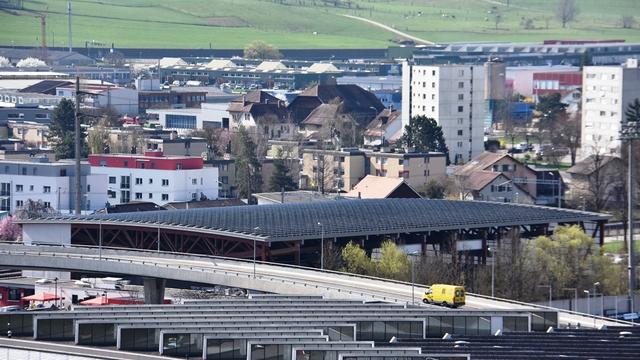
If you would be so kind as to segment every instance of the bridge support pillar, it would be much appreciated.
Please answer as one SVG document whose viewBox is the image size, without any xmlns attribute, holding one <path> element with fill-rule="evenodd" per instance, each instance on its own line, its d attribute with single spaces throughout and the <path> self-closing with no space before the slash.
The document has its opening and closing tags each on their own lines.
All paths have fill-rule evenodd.
<svg viewBox="0 0 640 360">
<path fill-rule="evenodd" d="M 144 278 L 144 300 L 145 304 L 162 304 L 164 301 L 164 297 L 166 281 L 165 279 L 151 278 Z"/>
</svg>

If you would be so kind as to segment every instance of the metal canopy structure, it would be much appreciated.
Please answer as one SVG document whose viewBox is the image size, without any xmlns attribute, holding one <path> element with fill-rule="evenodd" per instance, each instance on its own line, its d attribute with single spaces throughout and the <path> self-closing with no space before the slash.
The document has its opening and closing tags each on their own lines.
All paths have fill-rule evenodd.
<svg viewBox="0 0 640 360">
<path fill-rule="evenodd" d="M 165 230 L 174 230 L 269 242 L 295 241 L 317 239 L 321 237 L 336 238 L 363 236 L 374 236 L 404 233 L 415 233 L 501 227 L 593 222 L 602 223 L 610 219 L 607 215 L 564 209 L 503 203 L 470 201 L 412 199 L 376 199 L 372 200 L 352 200 L 237 207 L 144 212 L 85 216 L 54 216 L 38 219 L 25 220 L 21 223 L 56 223 L 118 225 L 147 228 L 161 228 Z"/>
</svg>

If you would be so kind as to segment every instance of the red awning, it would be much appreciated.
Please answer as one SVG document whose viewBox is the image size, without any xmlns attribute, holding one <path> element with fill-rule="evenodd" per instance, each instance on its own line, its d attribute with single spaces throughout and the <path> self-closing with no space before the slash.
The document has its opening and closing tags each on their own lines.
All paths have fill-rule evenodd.
<svg viewBox="0 0 640 360">
<path fill-rule="evenodd" d="M 121 305 L 140 304 L 144 304 L 144 301 L 142 299 L 130 298 L 109 298 L 105 296 L 100 296 L 95 298 L 83 301 L 80 302 L 80 305 L 91 305 L 95 306 L 108 305 Z"/>
<path fill-rule="evenodd" d="M 40 293 L 28 296 L 22 298 L 22 300 L 31 301 L 36 301 L 43 302 L 64 299 L 63 297 L 59 297 L 53 294 L 49 293 Z"/>
<path fill-rule="evenodd" d="M 109 299 L 105 296 L 100 296 L 95 298 L 83 301 L 80 302 L 80 305 L 105 305 L 109 304 Z"/>
</svg>

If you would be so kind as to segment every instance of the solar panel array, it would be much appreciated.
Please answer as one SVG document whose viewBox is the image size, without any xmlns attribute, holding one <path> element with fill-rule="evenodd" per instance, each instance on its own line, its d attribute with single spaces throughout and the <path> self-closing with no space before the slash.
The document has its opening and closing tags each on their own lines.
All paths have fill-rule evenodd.
<svg viewBox="0 0 640 360">
<path fill-rule="evenodd" d="M 294 354 L 299 350 L 303 353 L 315 353 L 318 360 L 338 360 L 341 353 L 359 357 L 380 355 L 378 359 L 423 358 L 428 354 L 437 359 L 459 359 L 468 357 L 458 352 L 443 352 L 444 356 L 433 356 L 440 353 L 421 351 L 419 346 L 386 346 L 393 337 L 424 339 L 432 322 L 449 322 L 457 332 L 489 335 L 494 324 L 515 320 L 523 322 L 523 328 L 534 327 L 529 322 L 535 312 L 524 310 L 496 310 L 492 311 L 439 309 L 411 305 L 298 296 L 258 297 L 249 298 L 232 298 L 192 301 L 183 304 L 77 307 L 70 311 L 53 311 L 0 313 L 0 332 L 12 331 L 15 336 L 31 336 L 40 341 L 71 341 L 78 345 L 110 347 L 125 351 L 138 351 L 173 356 L 225 360 L 246 360 L 249 353 L 251 360 L 297 360 Z"/>
<path fill-rule="evenodd" d="M 209 231 L 258 236 L 270 241 L 313 239 L 321 237 L 340 237 L 412 232 L 464 229 L 497 226 L 530 225 L 554 223 L 608 220 L 607 216 L 598 214 L 565 209 L 489 202 L 415 199 L 377 199 L 373 200 L 348 200 L 255 206 L 159 211 L 83 216 L 51 216 L 44 220 L 98 222 L 109 223 L 183 227 L 191 231 Z"/>
<path fill-rule="evenodd" d="M 440 352 L 451 353 L 470 354 L 471 359 L 509 359 L 513 360 L 524 359 L 556 359 L 560 358 L 577 359 L 640 359 L 640 328 L 613 327 L 600 330 L 556 329 L 548 333 L 506 333 L 499 336 L 453 336 L 449 339 L 397 339 L 395 343 L 384 345 L 389 346 L 409 347 L 418 346 L 426 353 Z"/>
</svg>

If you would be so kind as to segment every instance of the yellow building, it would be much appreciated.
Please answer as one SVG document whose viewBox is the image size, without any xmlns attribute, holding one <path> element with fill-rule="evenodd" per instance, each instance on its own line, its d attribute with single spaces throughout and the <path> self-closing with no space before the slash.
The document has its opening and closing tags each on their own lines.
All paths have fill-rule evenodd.
<svg viewBox="0 0 640 360">
<path fill-rule="evenodd" d="M 367 175 L 371 175 L 394 178 L 402 178 L 407 184 L 416 189 L 422 187 L 430 180 L 442 181 L 446 176 L 446 159 L 443 153 L 403 153 L 377 152 L 352 148 L 345 148 L 341 150 L 328 150 L 308 149 L 302 150 L 301 188 L 323 190 L 320 185 L 324 185 L 324 191 L 349 191 L 361 180 Z"/>
</svg>

